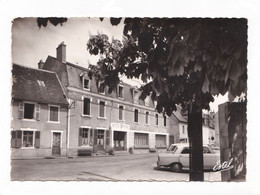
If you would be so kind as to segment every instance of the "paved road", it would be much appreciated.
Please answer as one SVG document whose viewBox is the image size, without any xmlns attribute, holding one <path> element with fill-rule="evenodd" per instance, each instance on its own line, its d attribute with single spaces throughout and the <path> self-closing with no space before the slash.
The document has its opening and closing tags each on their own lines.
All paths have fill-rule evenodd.
<svg viewBox="0 0 260 195">
<path fill-rule="evenodd" d="M 157 154 L 153 153 L 141 154 L 117 156 L 91 157 L 80 157 L 72 159 L 65 158 L 47 159 L 14 160 L 11 163 L 12 168 L 11 173 L 11 179 L 14 181 L 83 181 L 134 181 L 146 180 L 144 181 L 188 181 L 189 179 L 188 172 L 178 173 L 173 173 L 166 169 L 159 169 L 161 170 L 154 169 L 156 164 Z M 205 181 L 219 181 L 220 179 L 219 175 L 213 172 L 209 173 L 205 172 Z"/>
</svg>

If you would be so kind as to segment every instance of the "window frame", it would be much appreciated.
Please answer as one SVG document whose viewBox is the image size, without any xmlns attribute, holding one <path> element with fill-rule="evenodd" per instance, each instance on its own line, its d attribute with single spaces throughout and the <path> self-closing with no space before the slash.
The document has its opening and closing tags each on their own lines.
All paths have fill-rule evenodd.
<svg viewBox="0 0 260 195">
<path fill-rule="evenodd" d="M 90 84 L 91 80 L 89 78 L 83 77 L 82 78 L 82 82 L 84 91 L 85 90 L 90 91 Z M 85 80 L 88 80 L 88 88 L 85 88 Z"/>
<path fill-rule="evenodd" d="M 82 106 L 82 116 L 85 117 L 93 117 L 91 116 L 92 110 L 91 109 L 92 105 L 91 107 L 92 99 L 92 98 L 82 96 L 83 103 Z M 89 99 L 89 114 L 85 114 L 84 112 L 85 104 L 85 99 Z"/>
<path fill-rule="evenodd" d="M 134 113 L 134 118 L 133 122 L 136 124 L 139 124 L 139 109 L 137 108 L 135 108 L 133 109 Z M 137 110 L 137 121 L 135 121 L 135 120 L 136 116 L 135 118 L 136 112 L 135 111 Z"/>
<path fill-rule="evenodd" d="M 27 120 L 31 120 L 31 121 L 36 119 L 36 104 L 37 103 L 33 102 L 24 101 L 23 104 L 23 118 L 21 119 Z M 25 118 L 25 104 L 30 104 L 34 105 L 33 114 L 33 118 Z"/>
<path fill-rule="evenodd" d="M 150 125 L 150 112 L 149 111 L 145 111 L 145 125 Z M 148 114 L 148 115 L 147 116 L 147 114 Z"/>
<path fill-rule="evenodd" d="M 56 105 L 50 105 L 52 104 L 48 105 L 48 122 L 53 123 L 60 123 L 60 106 Z M 54 121 L 50 120 L 51 110 L 50 109 L 51 107 L 55 107 L 58 108 L 58 121 Z"/>
<path fill-rule="evenodd" d="M 137 89 L 133 89 L 133 102 L 135 103 L 139 103 L 139 91 Z M 137 92 L 137 96 L 138 96 L 136 101 L 135 96 L 135 92 Z"/>
<path fill-rule="evenodd" d="M 118 87 L 118 98 L 120 99 L 124 99 L 124 86 L 121 84 L 119 84 Z M 122 97 L 120 97 L 120 88 L 122 88 Z"/>
<path fill-rule="evenodd" d="M 98 100 L 98 119 L 107 119 L 106 116 L 106 110 L 107 102 L 103 100 Z M 101 107 L 100 103 L 103 102 L 104 102 L 104 116 L 100 116 L 100 111 Z"/>
<path fill-rule="evenodd" d="M 157 126 L 158 128 L 159 124 L 159 114 L 157 113 L 155 113 L 155 126 Z"/>
<path fill-rule="evenodd" d="M 105 95 L 105 84 L 104 87 L 104 91 L 102 92 L 100 92 L 100 85 L 105 83 L 104 82 L 104 81 L 101 82 L 100 80 L 98 83 L 98 93 L 104 95 Z"/>
<path fill-rule="evenodd" d="M 119 109 L 118 114 L 119 114 L 118 117 L 118 121 L 123 122 L 125 118 L 125 112 L 124 114 L 125 109 L 125 106 L 120 104 L 118 106 L 118 111 Z M 120 119 L 120 107 L 124 108 L 122 110 L 122 119 Z"/>
</svg>

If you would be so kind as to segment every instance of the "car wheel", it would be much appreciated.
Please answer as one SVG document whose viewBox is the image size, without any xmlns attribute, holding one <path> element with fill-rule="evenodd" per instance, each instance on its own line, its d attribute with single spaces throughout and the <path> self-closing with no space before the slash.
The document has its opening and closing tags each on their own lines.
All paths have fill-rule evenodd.
<svg viewBox="0 0 260 195">
<path fill-rule="evenodd" d="M 170 165 L 170 170 L 173 172 L 181 172 L 182 168 L 182 165 L 178 163 L 175 163 Z"/>
</svg>

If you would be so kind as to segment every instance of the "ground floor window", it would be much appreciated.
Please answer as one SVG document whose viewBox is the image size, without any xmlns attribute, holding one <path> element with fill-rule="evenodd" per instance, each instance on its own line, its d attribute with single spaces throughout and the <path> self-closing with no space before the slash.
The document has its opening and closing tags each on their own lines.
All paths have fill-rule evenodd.
<svg viewBox="0 0 260 195">
<path fill-rule="evenodd" d="M 166 135 L 156 135 L 156 147 L 158 148 L 162 147 L 160 148 L 165 148 L 166 146 Z"/>
<path fill-rule="evenodd" d="M 79 131 L 79 146 L 80 146 L 92 145 L 93 141 L 92 143 L 93 135 L 93 129 L 87 128 L 80 128 Z"/>
<path fill-rule="evenodd" d="M 20 147 L 27 148 L 32 147 L 39 148 L 40 146 L 40 133 L 39 131 L 21 130 L 11 131 L 11 147 L 14 148 L 22 148 Z"/>
<path fill-rule="evenodd" d="M 149 147 L 148 136 L 148 134 L 144 133 L 134 133 L 134 142 L 135 148 Z"/>
</svg>

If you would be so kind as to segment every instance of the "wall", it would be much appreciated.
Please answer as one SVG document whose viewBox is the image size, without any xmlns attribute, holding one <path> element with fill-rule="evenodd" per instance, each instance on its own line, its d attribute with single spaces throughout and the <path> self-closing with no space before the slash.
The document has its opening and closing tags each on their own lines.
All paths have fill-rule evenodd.
<svg viewBox="0 0 260 195">
<path fill-rule="evenodd" d="M 60 107 L 60 122 L 58 123 L 48 122 L 49 107 L 48 104 L 40 104 L 40 121 L 35 120 L 31 120 L 21 119 L 18 118 L 18 111 L 19 101 L 13 99 L 12 104 L 12 113 L 11 130 L 32 129 L 36 129 L 34 130 L 40 131 L 40 148 L 12 148 L 12 158 L 38 157 L 48 156 L 52 156 L 52 131 L 57 131 L 62 132 L 61 137 L 62 135 L 61 151 L 61 155 L 64 156 L 66 155 L 66 139 L 67 119 L 66 121 L 67 115 L 67 108 L 63 106 Z"/>
</svg>

